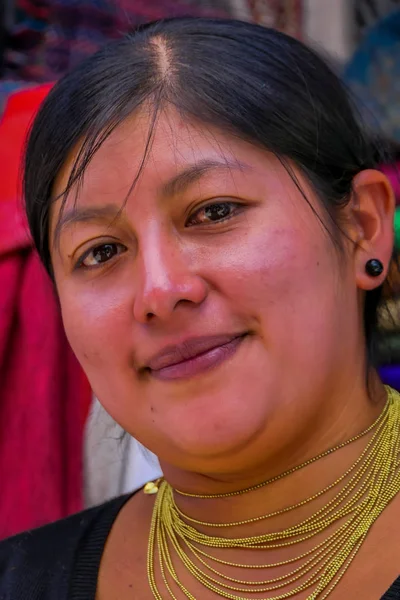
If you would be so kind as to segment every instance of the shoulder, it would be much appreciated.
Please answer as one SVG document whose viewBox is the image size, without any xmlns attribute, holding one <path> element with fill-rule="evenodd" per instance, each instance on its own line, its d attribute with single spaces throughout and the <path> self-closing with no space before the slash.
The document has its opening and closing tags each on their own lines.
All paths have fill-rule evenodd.
<svg viewBox="0 0 400 600">
<path fill-rule="evenodd" d="M 130 496 L 123 496 L 99 506 L 81 512 L 64 519 L 37 529 L 20 534 L 0 542 L 0 600 L 51 600 L 55 598 L 65 600 L 69 597 L 68 592 L 76 564 L 82 557 L 89 567 L 93 563 L 93 572 L 97 575 L 97 570 L 108 534 L 118 513 Z"/>
</svg>

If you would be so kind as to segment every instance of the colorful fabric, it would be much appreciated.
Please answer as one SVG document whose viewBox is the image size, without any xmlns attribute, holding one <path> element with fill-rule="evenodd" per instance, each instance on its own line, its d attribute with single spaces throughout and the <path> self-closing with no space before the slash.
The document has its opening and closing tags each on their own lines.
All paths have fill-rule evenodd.
<svg viewBox="0 0 400 600">
<path fill-rule="evenodd" d="M 397 207 L 395 211 L 394 222 L 395 246 L 396 250 L 400 252 L 400 207 Z"/>
<path fill-rule="evenodd" d="M 83 452 L 83 430 L 91 398 L 90 387 L 67 341 L 63 328 L 59 306 L 53 286 L 32 245 L 20 197 L 19 172 L 23 145 L 28 127 L 40 103 L 47 93 L 50 85 L 12 95 L 0 124 L 0 263 L 0 463 L 1 483 L 0 506 L 0 538 L 61 518 L 83 508 L 82 462 Z"/>
<path fill-rule="evenodd" d="M 396 10 L 381 21 L 369 31 L 345 69 L 343 75 L 345 80 L 353 91 L 358 101 L 362 116 L 372 129 L 397 143 L 400 143 L 400 10 Z"/>
<path fill-rule="evenodd" d="M 302 0 L 249 0 L 248 3 L 250 8 L 251 20 L 265 26 L 273 27 L 295 37 L 300 38 L 302 34 L 301 28 L 302 18 Z"/>
<path fill-rule="evenodd" d="M 40 60 L 40 55 L 44 45 L 47 30 L 50 19 L 50 5 L 48 0 L 16 0 L 15 22 L 10 32 L 9 32 L 4 60 L 4 65 L 6 77 L 10 76 L 29 81 L 41 81 L 40 70 L 37 66 Z"/>
</svg>

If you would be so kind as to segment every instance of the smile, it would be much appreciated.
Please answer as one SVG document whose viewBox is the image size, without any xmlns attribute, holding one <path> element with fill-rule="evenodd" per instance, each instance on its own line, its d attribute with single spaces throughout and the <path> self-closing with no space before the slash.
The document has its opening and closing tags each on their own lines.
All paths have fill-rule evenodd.
<svg viewBox="0 0 400 600">
<path fill-rule="evenodd" d="M 170 381 L 182 379 L 187 379 L 215 368 L 235 354 L 246 334 L 242 334 L 229 338 L 225 337 L 219 341 L 211 338 L 207 342 L 206 338 L 196 341 L 193 345 L 189 344 L 167 354 L 159 358 L 160 365 L 155 368 L 150 366 L 148 370 L 151 376 L 157 379 L 165 381 Z"/>
</svg>

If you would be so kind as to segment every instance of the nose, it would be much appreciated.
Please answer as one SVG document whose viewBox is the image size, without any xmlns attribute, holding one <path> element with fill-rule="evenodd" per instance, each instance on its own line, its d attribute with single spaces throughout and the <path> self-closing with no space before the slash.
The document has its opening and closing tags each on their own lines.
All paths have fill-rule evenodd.
<svg viewBox="0 0 400 600">
<path fill-rule="evenodd" d="M 141 274 L 140 283 L 136 291 L 134 302 L 134 318 L 139 322 L 145 324 L 152 320 L 166 321 L 174 315 L 179 307 L 185 305 L 193 307 L 202 303 L 207 295 L 207 285 L 204 279 L 194 272 L 187 257 L 183 257 L 183 252 L 178 248 L 174 248 L 169 244 L 154 244 L 154 238 L 152 246 L 142 250 L 139 257 Z"/>
</svg>

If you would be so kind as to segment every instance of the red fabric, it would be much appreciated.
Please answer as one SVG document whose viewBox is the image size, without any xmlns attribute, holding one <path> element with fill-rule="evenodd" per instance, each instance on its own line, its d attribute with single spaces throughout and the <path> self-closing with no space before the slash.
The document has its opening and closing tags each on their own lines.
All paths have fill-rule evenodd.
<svg viewBox="0 0 400 600">
<path fill-rule="evenodd" d="M 50 280 L 32 246 L 18 192 L 18 179 L 22 149 L 27 129 L 38 106 L 51 86 L 44 86 L 20 92 L 11 97 L 0 125 L 0 391 L 0 538 L 61 518 L 82 508 L 82 474 L 83 428 L 91 397 L 90 389 L 81 369 L 69 346 L 63 330 L 57 298 Z"/>
</svg>

